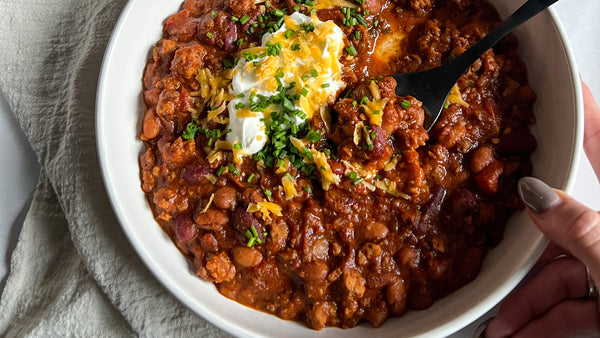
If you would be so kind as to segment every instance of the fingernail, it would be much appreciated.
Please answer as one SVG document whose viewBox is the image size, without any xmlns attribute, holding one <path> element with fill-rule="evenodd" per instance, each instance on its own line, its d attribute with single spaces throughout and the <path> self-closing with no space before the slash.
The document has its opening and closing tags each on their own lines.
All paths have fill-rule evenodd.
<svg viewBox="0 0 600 338">
<path fill-rule="evenodd" d="M 524 177 L 519 180 L 518 185 L 518 192 L 523 202 L 536 213 L 541 213 L 552 207 L 560 202 L 560 198 L 556 192 L 552 188 L 542 181 L 533 177 Z"/>
</svg>

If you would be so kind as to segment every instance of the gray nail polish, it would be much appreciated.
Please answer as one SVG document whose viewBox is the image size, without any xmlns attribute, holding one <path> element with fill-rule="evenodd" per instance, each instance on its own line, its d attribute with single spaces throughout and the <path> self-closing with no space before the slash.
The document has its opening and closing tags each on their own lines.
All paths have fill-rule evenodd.
<svg viewBox="0 0 600 338">
<path fill-rule="evenodd" d="M 541 213 L 560 202 L 560 198 L 552 188 L 542 181 L 533 177 L 524 177 L 519 180 L 518 185 L 518 192 L 523 202 L 536 213 Z"/>
</svg>

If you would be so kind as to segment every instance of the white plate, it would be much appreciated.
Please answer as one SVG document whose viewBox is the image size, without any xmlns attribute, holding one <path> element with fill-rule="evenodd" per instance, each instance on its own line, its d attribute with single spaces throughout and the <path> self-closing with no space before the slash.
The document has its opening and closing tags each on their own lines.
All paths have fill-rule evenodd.
<svg viewBox="0 0 600 338">
<path fill-rule="evenodd" d="M 521 212 L 510 220 L 504 241 L 486 257 L 480 274 L 475 281 L 423 311 L 412 311 L 399 318 L 391 318 L 378 330 L 365 325 L 348 330 L 329 328 L 318 332 L 307 329 L 303 324 L 283 320 L 245 307 L 220 295 L 212 285 L 195 276 L 186 260 L 156 223 L 140 186 L 138 157 L 144 146 L 138 138 L 143 110 L 141 91 L 143 70 L 153 45 L 161 38 L 163 21 L 180 8 L 181 0 L 131 0 L 120 17 L 108 47 L 100 76 L 97 98 L 97 144 L 105 185 L 114 210 L 128 238 L 144 262 L 162 284 L 183 303 L 210 322 L 235 335 L 246 337 L 285 337 L 308 336 L 331 337 L 343 334 L 347 337 L 382 336 L 445 336 L 462 328 L 489 310 L 507 294 L 524 276 L 542 251 L 546 241 Z M 551 9 L 537 16 L 516 32 L 521 44 L 520 52 L 529 68 L 530 82 L 539 95 L 535 111 L 538 121 L 534 130 L 540 146 L 533 157 L 535 175 L 555 186 L 570 191 L 582 139 L 582 104 L 577 69 L 560 23 Z M 521 0 L 493 1 L 503 17 L 521 5 Z"/>
</svg>

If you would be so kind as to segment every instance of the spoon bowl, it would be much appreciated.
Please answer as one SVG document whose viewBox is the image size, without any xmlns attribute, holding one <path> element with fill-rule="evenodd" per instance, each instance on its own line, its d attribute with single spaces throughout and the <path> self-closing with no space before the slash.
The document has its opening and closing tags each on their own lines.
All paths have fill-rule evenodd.
<svg viewBox="0 0 600 338">
<path fill-rule="evenodd" d="M 426 71 L 395 74 L 391 76 L 397 81 L 396 94 L 400 96 L 412 95 L 422 102 L 425 115 L 424 128 L 429 132 L 438 119 L 445 104 L 449 93 L 458 80 L 482 54 L 519 26 L 550 6 L 559 0 L 528 0 L 507 19 L 473 46 L 444 65 Z"/>
</svg>

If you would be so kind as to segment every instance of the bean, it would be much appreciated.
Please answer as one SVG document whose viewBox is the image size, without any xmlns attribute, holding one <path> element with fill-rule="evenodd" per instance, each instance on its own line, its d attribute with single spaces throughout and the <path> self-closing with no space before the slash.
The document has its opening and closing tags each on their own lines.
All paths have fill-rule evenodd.
<svg viewBox="0 0 600 338">
<path fill-rule="evenodd" d="M 226 186 L 219 189 L 215 192 L 214 199 L 213 203 L 219 208 L 225 210 L 231 210 L 235 207 L 237 200 L 237 191 L 231 187 Z"/>
<path fill-rule="evenodd" d="M 239 265 L 246 268 L 258 266 L 262 262 L 263 258 L 261 252 L 253 248 L 249 248 L 245 246 L 237 246 L 232 249 L 232 256 L 234 261 Z"/>
<path fill-rule="evenodd" d="M 205 212 L 201 212 L 202 210 L 197 211 L 194 216 L 194 220 L 198 226 L 202 229 L 214 231 L 218 231 L 222 229 L 229 221 L 227 214 L 221 211 L 213 209 L 209 209 Z"/>
</svg>

